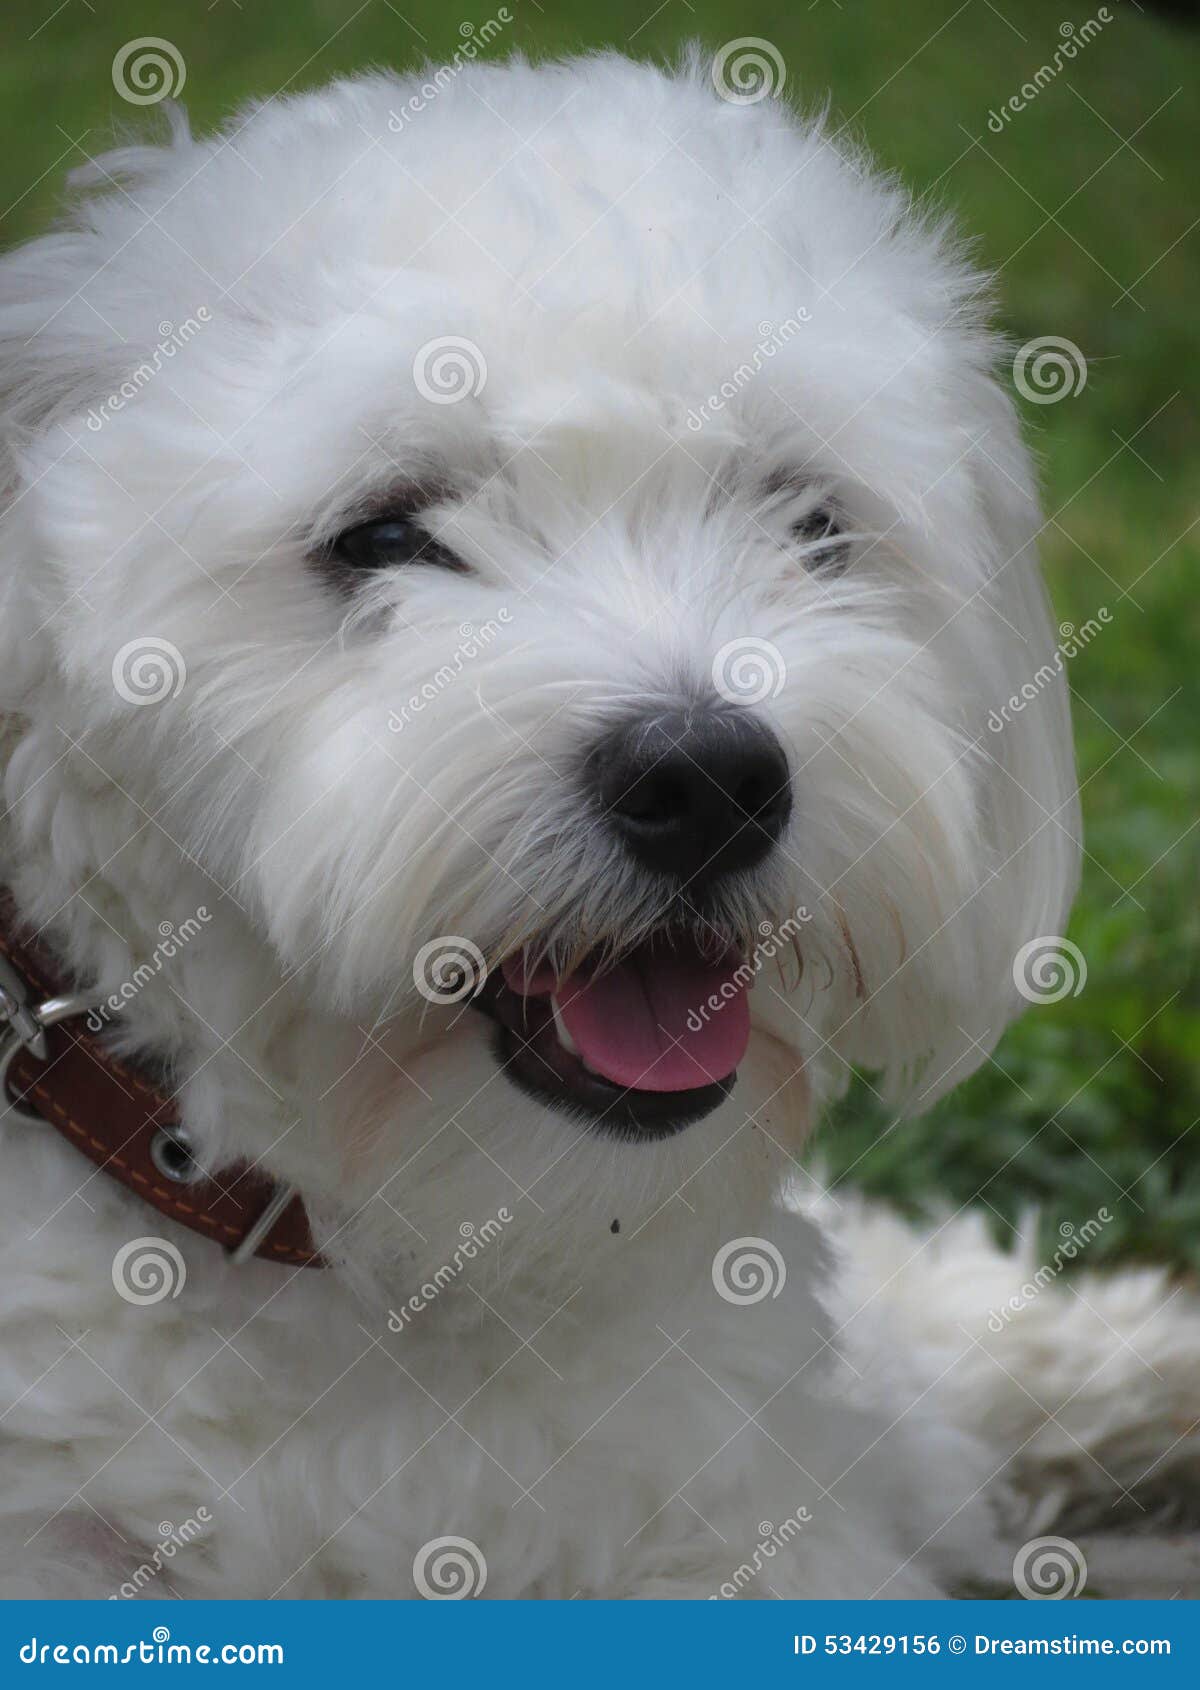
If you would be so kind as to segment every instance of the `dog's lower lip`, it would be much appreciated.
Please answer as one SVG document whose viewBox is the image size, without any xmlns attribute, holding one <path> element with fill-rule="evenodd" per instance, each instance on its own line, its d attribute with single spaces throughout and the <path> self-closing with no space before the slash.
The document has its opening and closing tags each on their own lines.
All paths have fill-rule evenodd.
<svg viewBox="0 0 1200 1690">
<path fill-rule="evenodd" d="M 526 1094 L 579 1120 L 597 1132 L 626 1141 L 648 1141 L 672 1136 L 710 1114 L 729 1094 L 736 1079 L 736 1073 L 712 1084 L 683 1091 L 652 1091 L 622 1087 L 589 1070 L 558 1038 L 549 999 L 524 999 L 510 990 L 496 971 L 490 975 L 472 1005 L 497 1023 L 496 1057 L 504 1073 Z"/>
</svg>

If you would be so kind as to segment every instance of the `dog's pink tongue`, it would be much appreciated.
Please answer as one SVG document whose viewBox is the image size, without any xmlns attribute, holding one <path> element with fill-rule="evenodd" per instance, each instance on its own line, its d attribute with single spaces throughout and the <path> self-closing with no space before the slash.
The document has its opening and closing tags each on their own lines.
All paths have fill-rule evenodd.
<svg viewBox="0 0 1200 1690">
<path fill-rule="evenodd" d="M 641 950 L 610 971 L 597 975 L 575 974 L 557 983 L 554 1000 L 559 1014 L 587 1067 L 619 1086 L 661 1092 L 696 1089 L 729 1077 L 743 1057 L 749 1040 L 749 1008 L 745 986 L 733 977 L 738 966 L 736 957 L 715 965 L 687 952 Z"/>
</svg>

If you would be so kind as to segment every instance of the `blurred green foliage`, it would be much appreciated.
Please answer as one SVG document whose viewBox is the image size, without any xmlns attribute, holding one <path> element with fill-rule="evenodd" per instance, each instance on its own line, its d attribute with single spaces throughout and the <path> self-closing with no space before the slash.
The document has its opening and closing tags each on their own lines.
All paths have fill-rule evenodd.
<svg viewBox="0 0 1200 1690">
<path fill-rule="evenodd" d="M 921 1212 L 974 1201 L 989 1204 L 1001 1234 L 1025 1205 L 1041 1203 L 1048 1232 L 1107 1207 L 1116 1217 L 1089 1250 L 1089 1260 L 1147 1256 L 1200 1266 L 1200 932 L 1200 625 L 1196 566 L 1200 556 L 1199 269 L 1197 258 L 1200 36 L 1122 0 L 1108 0 L 1113 19 L 997 135 L 987 120 L 1099 7 L 1086 0 L 1051 9 L 1041 0 L 784 0 L 747 5 L 715 0 L 507 0 L 515 20 L 492 49 L 542 55 L 605 45 L 661 58 L 696 36 L 714 47 L 734 37 L 764 36 L 784 54 L 792 96 L 814 107 L 832 90 L 832 120 L 865 137 L 883 163 L 977 234 L 979 258 L 998 273 L 1014 340 L 1055 333 L 1076 342 L 1089 360 L 1086 388 L 1053 406 L 1025 406 L 1051 516 L 1042 548 L 1059 619 L 1079 626 L 1105 605 L 1113 620 L 1070 665 L 1087 831 L 1085 885 L 1069 932 L 1088 960 L 1082 995 L 1029 1011 L 977 1077 L 925 1120 L 892 1126 L 864 1086 L 822 1137 L 832 1172 Z M 400 0 L 64 0 L 7 0 L 0 77 L 0 198 L 5 242 L 45 226 L 67 168 L 143 118 L 114 93 L 109 67 L 118 48 L 135 36 L 168 36 L 187 63 L 185 98 L 197 127 L 213 124 L 245 97 L 303 88 L 367 65 L 447 58 L 467 21 L 479 26 L 498 11 L 491 1 Z"/>
</svg>

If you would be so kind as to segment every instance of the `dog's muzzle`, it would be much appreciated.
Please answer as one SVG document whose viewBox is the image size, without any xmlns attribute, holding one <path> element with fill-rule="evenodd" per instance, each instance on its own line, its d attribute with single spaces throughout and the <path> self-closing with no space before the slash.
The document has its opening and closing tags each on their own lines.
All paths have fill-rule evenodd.
<svg viewBox="0 0 1200 1690">
<path fill-rule="evenodd" d="M 775 847 L 791 814 L 789 770 L 782 748 L 769 729 L 746 710 L 671 711 L 627 721 L 610 730 L 584 760 L 588 796 L 616 849 L 626 853 L 663 888 L 664 921 L 660 930 L 628 951 L 601 948 L 563 972 L 528 948 L 493 971 L 475 1002 L 498 1023 L 498 1058 L 508 1075 L 527 1093 L 611 1134 L 628 1139 L 661 1138 L 705 1117 L 729 1095 L 749 1039 L 748 969 L 696 912 L 695 894 L 712 893 L 726 877 L 755 868 Z"/>
</svg>

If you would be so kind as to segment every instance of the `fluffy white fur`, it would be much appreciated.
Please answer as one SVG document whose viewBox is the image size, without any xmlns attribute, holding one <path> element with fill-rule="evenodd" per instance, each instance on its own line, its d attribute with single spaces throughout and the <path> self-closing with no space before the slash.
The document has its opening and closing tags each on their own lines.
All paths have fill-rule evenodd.
<svg viewBox="0 0 1200 1690">
<path fill-rule="evenodd" d="M 112 1594 L 145 1560 L 161 1526 L 211 1513 L 211 1524 L 157 1576 L 183 1595 L 407 1596 L 423 1545 L 458 1535 L 487 1559 L 486 1596 L 709 1596 L 731 1578 L 767 1522 L 812 1516 L 746 1596 L 940 1593 L 996 1556 L 982 1487 L 998 1463 L 916 1339 L 894 1376 L 879 1358 L 886 1330 L 843 1368 L 820 1299 L 824 1253 L 814 1221 L 778 1199 L 814 1114 L 861 1061 L 897 1099 L 921 1108 L 981 1061 L 1017 1008 L 1011 959 L 1026 938 L 1060 932 L 1074 883 L 1077 826 L 1066 701 L 1056 683 L 998 736 L 983 725 L 1053 649 L 1033 548 L 1038 513 L 1010 402 L 995 381 L 980 279 L 946 235 L 856 153 L 773 102 L 741 107 L 718 100 L 702 64 L 675 74 L 605 58 L 464 70 L 415 120 L 390 124 L 416 84 L 379 74 L 247 111 L 217 138 L 132 146 L 98 160 L 66 225 L 0 265 L 6 504 L 0 543 L 0 690 L 5 768 L 4 879 L 77 975 L 113 992 L 200 905 L 212 918 L 127 1005 L 114 1040 L 171 1071 L 205 1166 L 249 1157 L 302 1190 L 332 1270 L 231 1269 L 214 1248 L 142 1209 L 47 1132 L 4 1122 L 0 1401 L 5 1439 L 0 1586 L 6 1594 Z M 413 988 L 413 956 L 437 936 L 466 936 L 494 963 L 527 940 L 565 954 L 645 934 L 662 905 L 585 815 L 570 771 L 616 714 L 707 698 L 717 652 L 745 637 L 777 647 L 788 682 L 757 707 L 788 749 L 795 815 L 772 861 L 731 885 L 712 923 L 742 941 L 805 906 L 800 968 L 756 979 L 752 1049 L 728 1103 L 672 1140 L 618 1144 L 528 1100 L 498 1070 L 483 1017 L 425 1003 Z M 407 570 L 348 599 L 311 563 L 313 549 L 389 487 L 436 487 L 436 523 L 471 571 Z M 140 1234 L 170 1235 L 188 1264 L 179 1297 L 132 1307 L 113 1290 L 113 1255 Z M 782 1294 L 742 1307 L 716 1295 L 713 1254 L 737 1237 L 768 1238 L 787 1264 Z M 414 358 L 440 336 L 468 339 L 486 360 L 486 387 L 460 404 L 432 404 L 414 385 Z M 139 707 L 113 689 L 114 656 L 135 639 L 169 640 L 187 660 L 179 695 Z M 835 579 L 807 566 L 788 529 L 819 498 L 834 498 L 854 533 L 852 567 Z M 503 1208 L 513 1218 L 400 1333 L 387 1315 Z M 701 430 L 686 423 L 778 323 L 804 324 Z M 119 410 L 104 403 L 165 335 L 204 309 L 210 318 Z M 393 732 L 388 717 L 428 681 L 437 701 Z M 461 663 L 462 627 L 502 632 Z M 868 1351 L 888 1388 L 859 1385 Z"/>
</svg>

